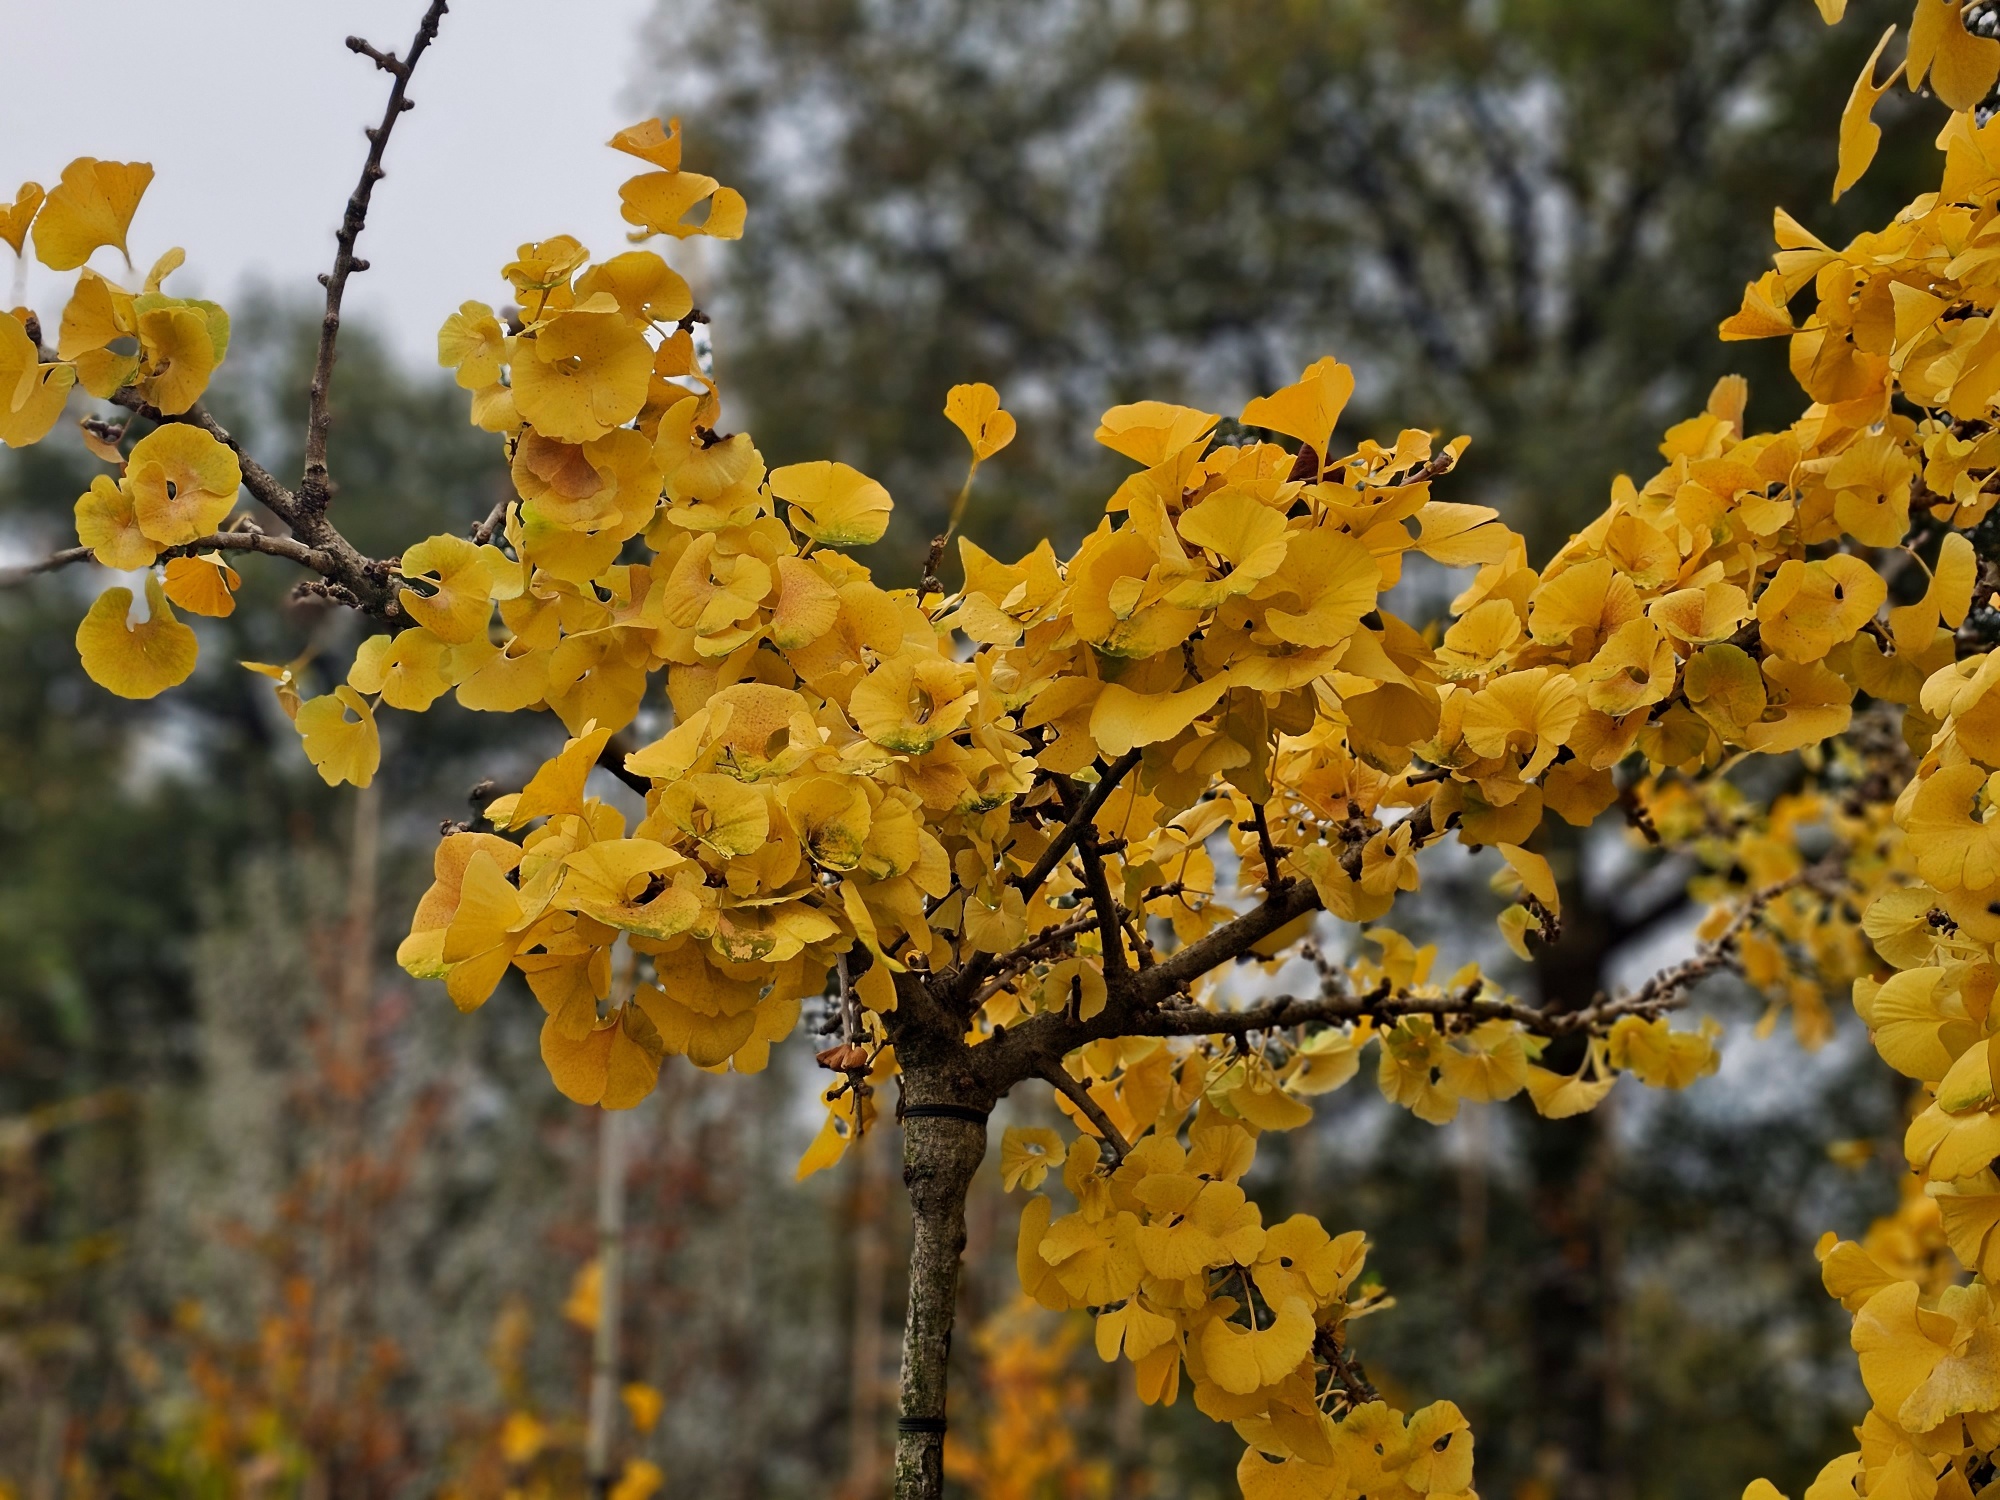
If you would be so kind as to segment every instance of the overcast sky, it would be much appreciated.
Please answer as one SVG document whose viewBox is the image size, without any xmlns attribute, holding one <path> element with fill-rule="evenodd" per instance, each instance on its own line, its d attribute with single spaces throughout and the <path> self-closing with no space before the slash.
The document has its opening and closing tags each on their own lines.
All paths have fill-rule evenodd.
<svg viewBox="0 0 2000 1500">
<path fill-rule="evenodd" d="M 150 161 L 157 171 L 132 227 L 131 252 L 140 274 L 163 250 L 179 244 L 189 257 L 168 290 L 229 302 L 248 277 L 317 295 L 314 277 L 331 264 L 334 231 L 367 149 L 362 127 L 379 119 L 390 78 L 343 46 L 350 32 L 401 54 L 424 8 L 424 0 L 184 0 L 169 5 L 105 7 L 47 0 L 0 0 L 0 53 L 12 82 L 0 91 L 0 202 L 25 178 L 51 186 L 74 156 Z M 602 257 L 623 248 L 616 185 L 642 166 L 601 143 L 638 116 L 639 32 L 652 0 L 457 0 L 410 86 L 418 107 L 398 124 L 360 252 L 375 268 L 350 282 L 347 308 L 383 326 L 408 358 L 434 361 L 436 327 L 462 299 L 505 300 L 498 272 L 520 242 L 569 231 Z M 53 323 L 72 277 L 29 266 L 29 303 Z M 116 251 L 104 250 L 91 265 L 132 286 Z M 0 294 L 11 285 L 10 253 L 0 244 Z"/>
</svg>

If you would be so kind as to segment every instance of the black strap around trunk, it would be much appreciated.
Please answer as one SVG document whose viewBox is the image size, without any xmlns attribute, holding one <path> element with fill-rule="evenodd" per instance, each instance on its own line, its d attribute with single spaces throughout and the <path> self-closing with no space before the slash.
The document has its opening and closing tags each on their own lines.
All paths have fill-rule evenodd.
<svg viewBox="0 0 2000 1500">
<path fill-rule="evenodd" d="M 946 1103 L 926 1104 L 918 1103 L 904 1106 L 901 1111 L 902 1118 L 949 1118 L 977 1124 L 985 1124 L 988 1119 L 988 1111 L 965 1105 Z"/>
</svg>

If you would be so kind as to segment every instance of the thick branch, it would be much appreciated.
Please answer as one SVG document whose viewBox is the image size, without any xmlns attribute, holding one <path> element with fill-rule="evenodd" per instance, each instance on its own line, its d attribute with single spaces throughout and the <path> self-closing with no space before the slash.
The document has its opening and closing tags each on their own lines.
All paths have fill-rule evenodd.
<svg viewBox="0 0 2000 1500">
<path fill-rule="evenodd" d="M 1249 952 L 1255 945 L 1289 923 L 1320 906 L 1319 894 L 1309 882 L 1294 880 L 1275 888 L 1260 905 L 1162 959 L 1158 964 L 1138 975 L 1136 983 L 1141 1001 L 1156 1004 L 1215 969 Z"/>
<path fill-rule="evenodd" d="M 651 792 L 653 784 L 649 779 L 629 770 L 625 763 L 626 757 L 637 749 L 621 731 L 612 735 L 599 752 L 597 763 L 628 787 L 644 796 Z"/>
<path fill-rule="evenodd" d="M 367 131 L 370 147 L 358 185 L 350 196 L 337 237 L 337 250 L 331 274 L 322 277 L 327 294 L 313 377 L 310 385 L 304 471 L 299 498 L 303 507 L 314 516 L 325 513 L 330 494 L 326 456 L 331 417 L 329 397 L 345 285 L 352 272 L 368 269 L 368 262 L 356 257 L 353 251 L 365 224 L 374 184 L 386 175 L 381 162 L 396 120 L 415 103 L 406 97 L 407 84 L 415 66 L 436 35 L 448 0 L 432 0 L 404 59 L 380 53 L 356 36 L 348 39 L 350 49 L 372 58 L 394 78 L 381 124 Z"/>
</svg>

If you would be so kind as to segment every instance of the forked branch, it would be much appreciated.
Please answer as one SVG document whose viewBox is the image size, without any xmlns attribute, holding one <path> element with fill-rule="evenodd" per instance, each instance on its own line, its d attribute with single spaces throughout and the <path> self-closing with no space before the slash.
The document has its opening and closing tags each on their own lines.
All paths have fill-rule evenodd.
<svg viewBox="0 0 2000 1500">
<path fill-rule="evenodd" d="M 1032 897 L 1066 856 L 1084 829 L 1091 824 L 1097 813 L 1122 781 L 1139 763 L 1142 752 L 1135 747 L 1103 768 L 1098 781 L 1069 812 L 1069 816 L 1032 867 L 1024 874 L 1014 877 L 1013 884 L 1026 896 Z"/>
</svg>

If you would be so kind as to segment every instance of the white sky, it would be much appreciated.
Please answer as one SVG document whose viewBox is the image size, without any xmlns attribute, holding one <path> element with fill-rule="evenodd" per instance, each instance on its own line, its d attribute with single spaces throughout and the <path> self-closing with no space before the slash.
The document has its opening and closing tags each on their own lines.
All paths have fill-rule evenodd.
<svg viewBox="0 0 2000 1500">
<path fill-rule="evenodd" d="M 331 265 L 334 232 L 367 150 L 362 128 L 379 120 L 391 79 L 343 45 L 350 33 L 401 55 L 427 0 L 194 0 L 110 9 L 69 0 L 0 0 L 0 57 L 12 82 L 0 90 L 0 202 L 25 178 L 52 186 L 73 157 L 150 161 L 157 172 L 134 221 L 130 247 L 139 276 L 162 251 L 179 244 L 189 257 L 167 289 L 230 303 L 248 277 L 284 290 L 319 295 L 314 277 Z M 410 85 L 418 107 L 397 124 L 359 252 L 374 268 L 349 282 L 347 310 L 380 326 L 409 360 L 433 363 L 438 323 L 467 297 L 499 304 L 508 293 L 497 272 L 522 241 L 572 232 L 601 257 L 624 248 L 616 186 L 644 166 L 601 143 L 654 106 L 632 103 L 640 70 L 639 31 L 653 0 L 456 0 Z M 52 326 L 74 276 L 29 265 L 28 301 Z M 92 266 L 135 287 L 115 250 L 99 251 Z M 0 296 L 11 291 L 10 253 L 0 244 Z"/>
</svg>

